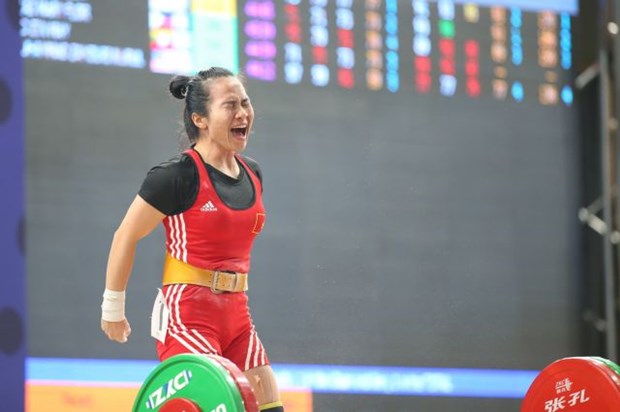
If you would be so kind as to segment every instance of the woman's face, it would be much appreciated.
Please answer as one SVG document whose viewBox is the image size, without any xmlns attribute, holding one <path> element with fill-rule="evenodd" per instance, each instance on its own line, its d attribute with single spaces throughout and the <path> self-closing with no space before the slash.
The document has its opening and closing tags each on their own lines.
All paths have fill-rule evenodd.
<svg viewBox="0 0 620 412">
<path fill-rule="evenodd" d="M 208 117 L 203 119 L 206 125 L 206 136 L 226 150 L 240 152 L 245 149 L 254 119 L 254 112 L 249 98 L 242 83 L 235 77 L 224 77 L 215 79 L 208 84 L 211 97 Z"/>
</svg>

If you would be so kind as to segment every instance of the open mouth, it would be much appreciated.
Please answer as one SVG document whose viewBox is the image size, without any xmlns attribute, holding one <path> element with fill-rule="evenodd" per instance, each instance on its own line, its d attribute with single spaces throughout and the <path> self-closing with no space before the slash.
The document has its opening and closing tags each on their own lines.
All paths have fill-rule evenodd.
<svg viewBox="0 0 620 412">
<path fill-rule="evenodd" d="M 237 127 L 231 128 L 231 131 L 234 136 L 237 137 L 241 138 L 246 136 L 247 130 L 248 129 L 247 126 L 245 127 Z"/>
</svg>

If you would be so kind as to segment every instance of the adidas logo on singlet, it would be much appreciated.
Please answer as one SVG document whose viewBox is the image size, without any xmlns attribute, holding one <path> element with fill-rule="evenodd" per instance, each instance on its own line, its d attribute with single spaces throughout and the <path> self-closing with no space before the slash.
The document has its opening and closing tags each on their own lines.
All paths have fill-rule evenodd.
<svg viewBox="0 0 620 412">
<path fill-rule="evenodd" d="M 213 212 L 218 210 L 213 204 L 211 201 L 207 201 L 200 209 L 201 211 L 206 212 Z"/>
</svg>

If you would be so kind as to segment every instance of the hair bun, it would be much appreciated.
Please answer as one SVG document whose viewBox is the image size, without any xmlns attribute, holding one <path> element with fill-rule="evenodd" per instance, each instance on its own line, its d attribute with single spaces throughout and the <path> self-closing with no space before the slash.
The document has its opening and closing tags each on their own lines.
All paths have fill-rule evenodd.
<svg viewBox="0 0 620 412">
<path fill-rule="evenodd" d="M 184 99 L 187 93 L 188 85 L 191 79 L 190 77 L 181 75 L 177 75 L 172 78 L 169 85 L 169 91 L 175 98 L 180 99 Z"/>
</svg>

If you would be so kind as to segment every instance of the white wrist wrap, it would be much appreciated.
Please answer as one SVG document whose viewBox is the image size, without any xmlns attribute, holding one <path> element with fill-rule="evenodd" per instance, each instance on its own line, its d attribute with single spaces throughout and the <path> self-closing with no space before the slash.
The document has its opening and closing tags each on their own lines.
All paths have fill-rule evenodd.
<svg viewBox="0 0 620 412">
<path fill-rule="evenodd" d="M 102 320 L 111 322 L 115 322 L 122 321 L 125 317 L 125 291 L 120 292 L 107 289 L 105 289 L 103 296 L 103 302 L 101 306 L 102 312 Z"/>
</svg>

